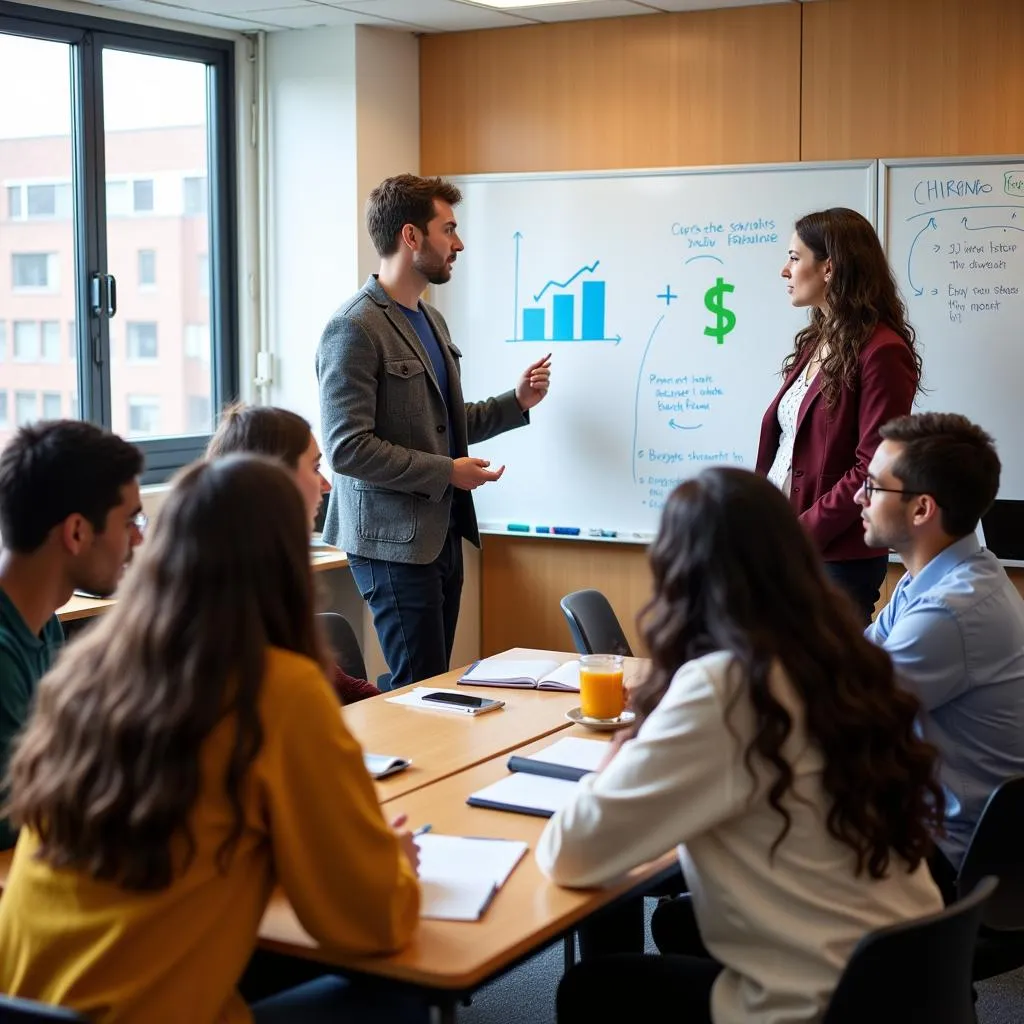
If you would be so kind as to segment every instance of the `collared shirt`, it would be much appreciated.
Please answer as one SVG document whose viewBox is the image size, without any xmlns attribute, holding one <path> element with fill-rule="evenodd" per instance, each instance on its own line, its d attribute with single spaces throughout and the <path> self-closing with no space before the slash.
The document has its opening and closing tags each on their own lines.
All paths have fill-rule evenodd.
<svg viewBox="0 0 1024 1024">
<path fill-rule="evenodd" d="M 5 775 L 12 742 L 26 723 L 39 680 L 50 667 L 64 641 L 63 631 L 56 614 L 50 618 L 39 635 L 34 634 L 9 596 L 0 587 L 0 776 Z M 0 850 L 14 845 L 18 834 L 8 826 L 6 819 L 0 819 Z"/>
<path fill-rule="evenodd" d="M 902 682 L 923 701 L 922 732 L 941 751 L 940 776 L 947 798 L 946 835 L 937 841 L 952 864 L 958 868 L 988 797 L 1002 781 L 1024 772 L 1024 603 L 995 556 L 970 534 L 944 549 L 914 577 L 908 573 L 899 581 L 891 600 L 865 634 L 889 653 Z"/>
</svg>

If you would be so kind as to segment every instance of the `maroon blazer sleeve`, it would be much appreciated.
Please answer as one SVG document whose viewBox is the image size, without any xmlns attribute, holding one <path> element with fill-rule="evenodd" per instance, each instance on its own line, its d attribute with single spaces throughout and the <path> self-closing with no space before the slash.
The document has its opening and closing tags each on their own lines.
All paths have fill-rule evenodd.
<svg viewBox="0 0 1024 1024">
<path fill-rule="evenodd" d="M 860 359 L 857 418 L 859 435 L 854 464 L 799 517 L 822 551 L 833 540 L 856 523 L 860 516 L 860 507 L 854 502 L 854 496 L 867 474 L 868 466 L 880 441 L 879 428 L 890 419 L 910 413 L 918 385 L 918 373 L 913 355 L 905 343 L 889 331 L 890 337 L 877 344 L 865 346 Z"/>
<path fill-rule="evenodd" d="M 381 691 L 369 681 L 350 676 L 336 664 L 330 681 L 335 692 L 339 699 L 345 706 L 372 696 L 378 695 Z"/>
</svg>

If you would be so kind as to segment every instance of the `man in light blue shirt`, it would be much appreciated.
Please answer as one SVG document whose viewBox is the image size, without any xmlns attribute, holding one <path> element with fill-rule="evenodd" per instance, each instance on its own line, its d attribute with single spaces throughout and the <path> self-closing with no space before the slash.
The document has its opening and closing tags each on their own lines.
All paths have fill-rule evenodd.
<svg viewBox="0 0 1024 1024">
<path fill-rule="evenodd" d="M 946 794 L 946 836 L 937 838 L 940 850 L 933 859 L 933 873 L 948 902 L 953 896 L 955 876 L 988 797 L 1001 782 L 1024 772 L 1024 603 L 995 556 L 979 544 L 974 532 L 982 514 L 992 505 L 999 487 L 1000 463 L 990 436 L 961 415 L 928 413 L 893 419 L 880 430 L 882 439 L 856 498 L 861 507 L 867 545 L 892 548 L 907 568 L 890 601 L 865 634 L 888 652 L 902 681 L 923 703 L 921 726 L 925 737 L 939 748 L 941 781 Z"/>
</svg>

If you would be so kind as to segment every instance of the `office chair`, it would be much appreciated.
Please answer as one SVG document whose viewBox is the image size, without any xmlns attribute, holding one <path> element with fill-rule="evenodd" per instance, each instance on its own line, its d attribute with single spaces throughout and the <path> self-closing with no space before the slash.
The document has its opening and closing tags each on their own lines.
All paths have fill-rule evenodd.
<svg viewBox="0 0 1024 1024">
<path fill-rule="evenodd" d="M 324 612 L 317 615 L 325 636 L 339 666 L 347 675 L 362 679 L 367 679 L 366 668 L 360 646 L 353 627 L 345 617 L 336 612 Z"/>
<path fill-rule="evenodd" d="M 567 620 L 576 650 L 581 654 L 605 653 L 632 656 L 630 645 L 608 600 L 599 590 L 585 589 L 568 594 L 560 600 L 560 606 Z"/>
<path fill-rule="evenodd" d="M 999 878 L 996 897 L 986 906 L 975 948 L 973 980 L 983 980 L 1024 966 L 1024 843 L 1021 839 L 1020 824 L 1024 817 L 1024 775 L 1004 781 L 990 796 L 976 826 L 956 879 L 957 892 L 961 899 L 986 875 Z"/>
<path fill-rule="evenodd" d="M 976 934 L 988 903 L 997 886 L 997 880 L 991 875 L 980 880 L 971 893 L 938 913 L 871 932 L 858 943 L 829 1002 L 821 1024 L 976 1024 L 972 985 L 972 967 Z"/>
</svg>

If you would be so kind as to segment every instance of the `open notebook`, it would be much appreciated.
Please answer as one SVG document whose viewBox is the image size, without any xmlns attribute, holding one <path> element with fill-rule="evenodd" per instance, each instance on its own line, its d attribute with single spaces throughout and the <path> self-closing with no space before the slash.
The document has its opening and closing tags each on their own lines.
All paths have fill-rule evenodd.
<svg viewBox="0 0 1024 1024">
<path fill-rule="evenodd" d="M 466 803 L 473 806 L 544 817 L 550 817 L 573 797 L 580 778 L 596 769 L 609 749 L 606 741 L 566 737 L 527 756 L 512 755 L 507 763 L 511 774 L 469 796 Z"/>
<path fill-rule="evenodd" d="M 575 659 L 564 662 L 548 659 L 537 659 L 515 660 L 495 657 L 478 661 L 458 680 L 459 684 L 496 686 L 579 692 L 579 662 Z"/>
<path fill-rule="evenodd" d="M 421 918 L 466 921 L 475 921 L 480 918 L 529 847 L 525 842 L 498 839 L 468 838 L 431 833 L 419 836 L 415 839 L 420 851 Z"/>
</svg>

